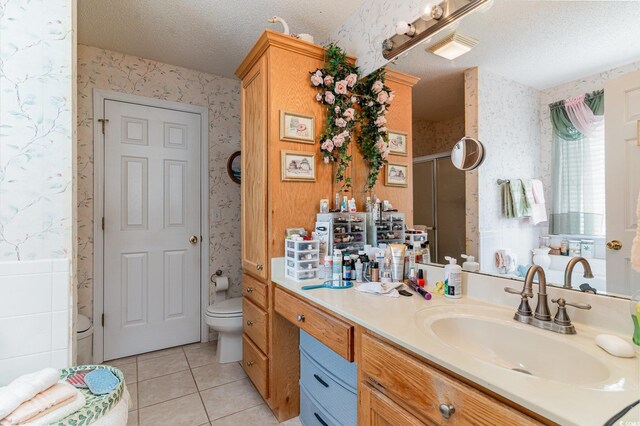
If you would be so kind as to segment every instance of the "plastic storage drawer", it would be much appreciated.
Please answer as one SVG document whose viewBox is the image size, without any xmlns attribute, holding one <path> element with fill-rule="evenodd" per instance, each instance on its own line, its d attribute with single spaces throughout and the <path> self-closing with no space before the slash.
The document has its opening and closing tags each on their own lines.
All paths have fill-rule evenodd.
<svg viewBox="0 0 640 426">
<path fill-rule="evenodd" d="M 312 397 L 310 392 L 303 386 L 300 386 L 300 414 L 299 419 L 304 426 L 355 426 L 355 422 L 353 425 L 342 425 L 330 414 L 323 408 L 319 406 L 316 400 Z"/>
<path fill-rule="evenodd" d="M 356 363 L 351 363 L 319 341 L 304 331 L 300 329 L 300 349 L 310 358 L 334 376 L 335 379 L 346 388 L 351 388 L 353 392 L 356 392 L 357 384 L 357 367 Z"/>
<path fill-rule="evenodd" d="M 357 397 L 355 392 L 351 389 L 345 387 L 335 380 L 333 376 L 322 367 L 308 357 L 305 352 L 301 351 L 300 368 L 300 385 L 303 387 L 312 395 L 319 406 L 329 412 L 338 423 L 344 425 L 355 425 L 357 422 Z"/>
</svg>

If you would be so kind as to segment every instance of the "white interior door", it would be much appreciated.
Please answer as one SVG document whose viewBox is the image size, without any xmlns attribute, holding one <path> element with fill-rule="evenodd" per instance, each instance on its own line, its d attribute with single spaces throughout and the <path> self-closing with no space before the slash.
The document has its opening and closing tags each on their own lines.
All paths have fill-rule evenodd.
<svg viewBox="0 0 640 426">
<path fill-rule="evenodd" d="M 622 246 L 619 250 L 608 249 L 606 257 L 607 290 L 615 293 L 631 295 L 640 288 L 640 274 L 631 269 L 630 250 L 637 225 L 636 207 L 640 189 L 640 145 L 638 145 L 638 120 L 640 120 L 640 70 L 609 81 L 605 85 L 605 114 L 606 198 L 606 227 L 607 241 L 618 240 Z"/>
<path fill-rule="evenodd" d="M 104 250 L 104 359 L 108 360 L 192 342 L 200 340 L 200 181 L 200 115 L 196 114 L 105 99 L 104 110 L 108 123 L 105 127 Z"/>
</svg>

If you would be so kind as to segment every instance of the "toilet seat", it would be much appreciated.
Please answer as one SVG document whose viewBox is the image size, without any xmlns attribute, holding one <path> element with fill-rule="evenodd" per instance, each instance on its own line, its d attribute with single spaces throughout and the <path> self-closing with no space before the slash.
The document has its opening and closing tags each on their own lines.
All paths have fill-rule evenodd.
<svg viewBox="0 0 640 426">
<path fill-rule="evenodd" d="M 235 297 L 219 302 L 215 302 L 207 308 L 206 315 L 210 317 L 225 318 L 242 317 L 242 297 Z"/>
</svg>

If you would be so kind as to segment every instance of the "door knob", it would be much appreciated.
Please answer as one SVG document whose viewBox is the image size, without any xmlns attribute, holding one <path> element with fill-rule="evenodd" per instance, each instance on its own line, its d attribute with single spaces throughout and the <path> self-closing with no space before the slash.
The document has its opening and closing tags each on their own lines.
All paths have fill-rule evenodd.
<svg viewBox="0 0 640 426">
<path fill-rule="evenodd" d="M 612 240 L 608 242 L 607 241 L 606 247 L 611 250 L 620 250 L 622 247 L 622 245 L 620 241 L 618 240 Z"/>
<path fill-rule="evenodd" d="M 191 235 L 189 238 L 189 242 L 192 244 L 196 244 L 198 241 L 198 237 L 194 235 Z"/>
<path fill-rule="evenodd" d="M 253 292 L 253 288 L 251 287 L 247 287 L 246 290 L 247 293 L 251 293 Z"/>
<path fill-rule="evenodd" d="M 252 361 L 246 361 L 246 365 L 249 367 L 253 366 L 255 363 Z"/>
<path fill-rule="evenodd" d="M 249 320 L 246 321 L 247 326 L 251 326 L 255 323 L 253 321 Z"/>
</svg>

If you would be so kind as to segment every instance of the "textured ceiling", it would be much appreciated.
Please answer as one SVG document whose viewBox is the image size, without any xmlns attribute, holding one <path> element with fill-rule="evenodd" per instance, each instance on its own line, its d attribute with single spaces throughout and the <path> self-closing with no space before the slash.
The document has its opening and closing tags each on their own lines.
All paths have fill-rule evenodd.
<svg viewBox="0 0 640 426">
<path fill-rule="evenodd" d="M 265 28 L 281 31 L 281 24 L 270 24 L 265 21 L 274 14 L 286 19 L 292 33 L 311 33 L 317 42 L 325 40 L 333 29 L 337 28 L 365 0 L 327 0 L 320 2 L 311 2 L 296 0 L 78 0 L 78 43 L 117 51 L 230 78 L 243 58 Z"/>
<path fill-rule="evenodd" d="M 422 78 L 414 89 L 413 118 L 437 121 L 447 119 L 464 113 L 463 70 L 477 66 L 534 88 L 544 89 L 623 65 L 640 60 L 640 1 L 546 1 L 524 0 L 494 0 L 493 6 L 487 12 L 478 12 L 463 19 L 456 31 L 479 40 L 479 44 L 470 52 L 451 62 L 423 50 L 438 40 L 416 47 L 392 67 Z"/>
</svg>

